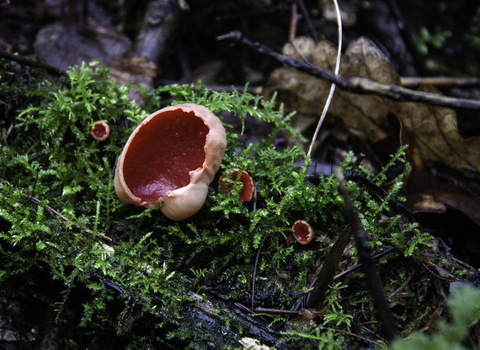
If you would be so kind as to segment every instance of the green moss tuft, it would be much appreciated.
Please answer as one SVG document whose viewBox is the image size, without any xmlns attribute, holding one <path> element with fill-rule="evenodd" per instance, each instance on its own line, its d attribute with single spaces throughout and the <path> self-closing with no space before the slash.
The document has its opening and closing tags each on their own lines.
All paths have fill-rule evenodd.
<svg viewBox="0 0 480 350">
<path fill-rule="evenodd" d="M 153 326 L 167 329 L 168 335 L 162 338 L 179 340 L 216 337 L 194 326 L 191 315 L 195 298 L 187 292 L 217 285 L 233 298 L 247 304 L 251 302 L 253 267 L 259 248 L 263 251 L 256 272 L 256 306 L 288 308 L 294 294 L 306 289 L 307 278 L 323 258 L 328 246 L 325 240 L 333 240 L 344 227 L 343 206 L 335 177 L 318 176 L 315 184 L 305 180 L 310 160 L 299 146 L 280 149 L 274 146 L 276 138 L 289 134 L 292 139 L 302 138 L 290 125 L 290 116 L 274 108 L 274 102 L 243 92 L 224 93 L 212 91 L 202 86 L 198 92 L 188 85 L 169 85 L 147 92 L 147 106 L 157 107 L 160 93 L 175 97 L 174 104 L 188 102 L 205 105 L 221 117 L 228 114 L 240 120 L 243 132 L 248 116 L 271 125 L 271 131 L 265 140 L 248 144 L 226 123 L 228 146 L 220 171 L 233 168 L 246 169 L 252 177 L 257 188 L 256 203 L 242 203 L 236 199 L 240 189 L 236 180 L 230 195 L 217 192 L 215 182 L 211 187 L 205 204 L 198 214 L 183 222 L 173 222 L 154 209 L 145 209 L 122 204 L 115 195 L 112 181 L 115 163 L 129 135 L 149 113 L 128 99 L 129 87 L 117 85 L 108 75 L 107 69 L 95 62 L 68 70 L 68 78 L 48 83 L 40 78 L 34 82 L 1 78 L 0 93 L 7 100 L 9 120 L 15 123 L 15 129 L 0 149 L 0 259 L 1 263 L 0 284 L 17 275 L 27 279 L 38 271 L 59 282 L 63 290 L 61 300 L 55 303 L 59 318 L 67 317 L 66 309 L 81 309 L 71 321 L 85 327 L 93 323 L 112 328 L 120 336 L 128 335 L 131 348 L 147 346 L 153 339 L 136 330 L 135 325 L 148 319 Z M 430 238 L 413 225 L 399 225 L 400 216 L 381 222 L 379 216 L 399 194 L 409 170 L 397 177 L 384 199 L 375 198 L 351 180 L 349 186 L 364 225 L 372 235 L 371 245 L 377 252 L 385 247 L 381 237 L 390 237 L 410 255 Z M 294 243 L 291 226 L 298 219 L 307 220 L 321 239 L 307 248 Z M 107 121 L 111 129 L 110 137 L 104 142 L 95 141 L 90 135 L 90 125 L 99 120 Z M 340 304 L 335 300 L 335 307 L 327 319 L 336 324 L 349 324 L 349 317 L 339 317 Z M 15 90 L 19 88 L 29 92 L 14 112 Z M 72 301 L 69 295 L 79 289 L 87 290 L 80 302 Z M 386 180 L 384 173 L 367 175 L 379 186 Z M 324 336 L 308 339 L 308 343 L 330 339 L 333 333 L 329 331 Z M 390 166 L 403 157 L 403 148 L 392 159 Z M 0 61 L 5 71 L 14 69 L 10 64 Z M 70 343 L 80 344 L 72 330 Z M 121 308 L 110 307 L 114 300 L 121 301 Z M 351 153 L 342 166 L 348 171 Z M 240 330 L 232 325 L 233 331 L 240 337 Z M 339 336 L 336 341 L 342 343 L 343 337 Z M 202 348 L 200 343 L 191 348 Z"/>
</svg>

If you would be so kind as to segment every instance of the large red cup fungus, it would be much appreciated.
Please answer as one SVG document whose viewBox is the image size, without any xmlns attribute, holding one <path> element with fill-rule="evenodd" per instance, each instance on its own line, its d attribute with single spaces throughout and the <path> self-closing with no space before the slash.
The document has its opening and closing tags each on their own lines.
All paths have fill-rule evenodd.
<svg viewBox="0 0 480 350">
<path fill-rule="evenodd" d="M 294 223 L 293 227 L 293 232 L 294 236 L 299 243 L 303 245 L 310 243 L 313 238 L 314 234 L 313 230 L 307 222 L 303 220 L 299 220 Z"/>
<path fill-rule="evenodd" d="M 182 104 L 161 109 L 150 115 L 136 128 L 129 138 L 118 160 L 114 182 L 117 195 L 122 202 L 139 206 L 150 207 L 161 200 L 165 203 L 160 208 L 166 217 L 176 221 L 185 219 L 195 214 L 204 205 L 208 192 L 208 188 L 220 166 L 227 143 L 225 130 L 220 120 L 206 107 L 194 104 Z"/>
<path fill-rule="evenodd" d="M 253 181 L 250 175 L 246 171 L 242 171 L 239 179 L 242 184 L 242 187 L 239 193 L 240 200 L 249 202 L 252 198 L 254 191 L 254 186 Z M 223 191 L 228 195 L 233 185 L 232 183 L 228 183 L 224 184 L 223 179 L 227 176 L 231 179 L 237 179 L 240 169 L 234 168 L 236 169 L 231 169 L 227 170 L 223 173 L 219 179 L 218 188 L 219 192 Z"/>
<path fill-rule="evenodd" d="M 91 126 L 91 133 L 94 139 L 98 140 L 99 141 L 103 141 L 107 139 L 109 135 L 110 131 L 109 125 L 105 122 L 97 122 Z"/>
</svg>

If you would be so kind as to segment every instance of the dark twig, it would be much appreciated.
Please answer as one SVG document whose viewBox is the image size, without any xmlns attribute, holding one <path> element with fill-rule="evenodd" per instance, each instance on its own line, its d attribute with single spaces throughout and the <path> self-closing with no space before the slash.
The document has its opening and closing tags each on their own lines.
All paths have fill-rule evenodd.
<svg viewBox="0 0 480 350">
<path fill-rule="evenodd" d="M 413 278 L 416 271 L 415 268 L 403 284 L 396 290 L 388 296 L 388 298 L 392 298 L 393 297 L 402 291 L 403 291 Z"/>
<path fill-rule="evenodd" d="M 251 310 L 253 313 L 254 308 L 255 290 L 255 282 L 256 274 L 258 263 L 259 258 L 262 246 L 265 239 L 265 237 L 264 237 L 261 242 L 259 247 L 258 250 L 255 262 L 253 274 L 252 283 L 252 298 L 251 302 L 252 302 Z"/>
<path fill-rule="evenodd" d="M 407 89 L 399 86 L 393 85 L 382 84 L 366 78 L 355 77 L 347 78 L 319 68 L 310 64 L 298 61 L 288 56 L 279 53 L 257 42 L 253 42 L 243 36 L 240 31 L 234 31 L 216 38 L 217 40 L 230 39 L 245 45 L 255 50 L 260 53 L 265 54 L 273 58 L 279 62 L 331 83 L 335 83 L 339 89 L 361 94 L 373 94 L 398 101 L 409 101 L 445 107 L 469 109 L 474 110 L 480 110 L 480 100 L 475 100 L 449 97 L 440 95 Z"/>
<path fill-rule="evenodd" d="M 347 182 L 350 178 L 358 168 L 359 167 L 361 162 L 366 158 L 365 154 L 361 153 L 356 157 L 355 162 L 351 168 L 345 175 L 345 179 Z"/>
<path fill-rule="evenodd" d="M 291 42 L 295 39 L 297 28 L 298 18 L 297 7 L 297 3 L 294 1 L 291 6 L 291 16 L 289 32 L 288 41 Z"/>
<path fill-rule="evenodd" d="M 318 36 L 312 21 L 310 17 L 309 13 L 305 5 L 303 0 L 297 0 L 298 5 L 302 14 L 306 21 L 312 36 L 316 43 L 317 41 L 318 43 L 319 39 Z"/>
<path fill-rule="evenodd" d="M 386 300 L 383 286 L 380 277 L 378 276 L 374 262 L 371 256 L 371 251 L 366 236 L 365 232 L 361 226 L 358 217 L 355 213 L 354 206 L 342 175 L 340 168 L 337 172 L 337 176 L 339 183 L 339 191 L 343 198 L 344 202 L 346 221 L 350 223 L 356 244 L 359 260 L 362 264 L 362 269 L 364 273 L 368 287 L 379 317 L 382 323 L 387 341 L 392 341 L 397 335 L 397 328 L 388 304 Z"/>
<path fill-rule="evenodd" d="M 364 322 L 363 324 L 359 324 L 360 327 L 364 330 L 376 337 L 382 341 L 385 342 L 385 339 L 384 339 L 378 334 L 367 327 L 366 328 L 365 324 L 377 324 L 379 323 L 374 321 L 372 322 Z"/>
<path fill-rule="evenodd" d="M 333 281 L 335 281 L 340 278 L 362 267 L 362 264 L 359 264 L 355 266 L 338 274 L 334 276 Z M 393 251 L 395 248 L 392 247 L 372 257 L 372 260 L 375 261 Z M 305 290 L 295 295 L 295 298 L 298 298 L 313 291 L 313 287 L 310 288 Z"/>
<path fill-rule="evenodd" d="M 373 340 L 367 338 L 356 334 L 351 332 L 340 329 L 327 327 L 323 327 L 323 329 L 326 329 L 331 330 L 349 335 L 363 340 L 364 341 L 371 343 L 377 346 L 378 347 L 382 347 L 382 344 Z"/>
<path fill-rule="evenodd" d="M 425 60 L 421 53 L 418 49 L 415 40 L 404 19 L 402 14 L 395 1 L 396 0 L 385 0 L 395 20 L 398 30 L 404 41 L 407 47 L 413 58 L 415 67 L 421 75 L 425 75 L 426 71 L 425 66 Z"/>
<path fill-rule="evenodd" d="M 33 185 L 32 192 L 30 196 L 30 203 L 32 203 L 32 198 L 34 198 L 35 191 L 37 182 L 38 181 L 39 173 L 41 169 L 41 166 L 40 169 L 37 169 L 36 175 Z"/>
<path fill-rule="evenodd" d="M 47 72 L 52 73 L 58 75 L 66 75 L 66 72 L 55 67 L 50 66 L 22 56 L 18 55 L 14 55 L 4 51 L 0 51 L 0 58 L 4 58 L 24 64 L 29 66 L 41 68 L 45 69 Z"/>
<path fill-rule="evenodd" d="M 401 77 L 401 81 L 403 86 L 409 87 L 413 87 L 418 86 L 422 84 L 428 84 L 436 86 L 463 86 L 480 85 L 480 78 L 466 78 L 444 77 Z"/>
<path fill-rule="evenodd" d="M 298 315 L 299 311 L 295 310 L 291 310 L 277 309 L 268 308 L 258 307 L 259 308 L 255 308 L 254 311 L 255 313 L 259 313 L 278 314 L 297 315 Z"/>
<path fill-rule="evenodd" d="M 75 226 L 80 227 L 78 224 L 70 220 L 51 207 L 47 205 L 42 206 L 51 216 L 64 221 L 68 222 L 72 222 Z M 22 193 L 22 195 L 28 199 L 30 203 L 33 203 L 39 205 L 41 204 L 41 200 L 28 194 Z M 104 235 L 98 235 L 99 239 L 100 238 L 107 243 L 117 245 L 120 244 L 114 241 L 109 237 Z M 82 228 L 87 232 L 92 235 L 95 235 L 96 233 L 90 229 L 86 227 Z"/>
<path fill-rule="evenodd" d="M 341 233 L 325 259 L 321 270 L 313 288 L 308 305 L 309 308 L 316 308 L 316 310 L 320 310 L 324 305 L 326 291 L 332 284 L 336 270 L 343 254 L 343 252 L 350 239 L 351 230 L 350 227 L 346 227 Z"/>
<path fill-rule="evenodd" d="M 345 275 L 350 273 L 362 267 L 362 264 L 359 264 L 339 274 L 334 277 L 334 281 Z M 395 248 L 391 247 L 393 248 L 388 248 L 388 249 L 372 257 L 372 260 L 375 261 L 393 251 Z"/>
</svg>

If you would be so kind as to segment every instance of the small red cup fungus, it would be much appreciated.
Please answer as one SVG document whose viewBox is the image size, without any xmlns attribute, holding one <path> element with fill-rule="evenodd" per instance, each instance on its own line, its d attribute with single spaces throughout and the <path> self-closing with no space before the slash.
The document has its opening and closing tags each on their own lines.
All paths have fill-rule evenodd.
<svg viewBox="0 0 480 350">
<path fill-rule="evenodd" d="M 107 139 L 110 133 L 110 129 L 108 124 L 107 123 L 102 121 L 103 122 L 97 122 L 91 126 L 91 133 L 94 139 L 98 140 L 99 141 L 103 141 Z"/>
<path fill-rule="evenodd" d="M 160 208 L 164 215 L 173 220 L 179 221 L 194 215 L 204 205 L 208 192 L 208 188 L 220 166 L 227 143 L 225 130 L 220 120 L 206 107 L 194 104 L 182 104 L 164 108 L 148 116 L 134 131 L 129 138 L 118 160 L 114 182 L 117 195 L 122 202 L 139 206 L 150 207 L 161 200 L 165 202 Z"/>
<path fill-rule="evenodd" d="M 242 171 L 239 179 L 242 184 L 242 187 L 239 193 L 240 200 L 248 202 L 251 201 L 254 191 L 254 186 L 253 181 L 250 175 L 246 171 Z M 223 180 L 227 175 L 231 179 L 237 179 L 240 169 L 234 168 L 236 169 L 231 169 L 227 170 L 223 173 L 219 179 L 218 188 L 219 192 L 223 191 L 228 195 L 233 185 L 232 183 L 228 183 L 224 184 Z"/>
<path fill-rule="evenodd" d="M 299 220 L 294 223 L 293 227 L 293 232 L 294 236 L 299 243 L 303 245 L 305 245 L 311 242 L 313 238 L 314 234 L 313 230 L 307 222 L 303 220 Z"/>
</svg>

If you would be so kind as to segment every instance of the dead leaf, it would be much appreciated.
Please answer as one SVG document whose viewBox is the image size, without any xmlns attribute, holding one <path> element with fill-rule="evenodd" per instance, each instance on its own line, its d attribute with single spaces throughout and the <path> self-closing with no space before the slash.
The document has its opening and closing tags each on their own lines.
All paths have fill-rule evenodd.
<svg viewBox="0 0 480 350">
<path fill-rule="evenodd" d="M 357 13 L 360 9 L 362 5 L 362 1 L 354 0 L 345 1 L 339 0 L 339 7 L 341 15 L 342 23 L 343 28 L 349 28 L 354 26 L 357 22 Z M 323 18 L 331 22 L 337 22 L 337 16 L 335 6 L 333 1 L 327 0 L 320 0 L 319 3 L 321 10 Z"/>
<path fill-rule="evenodd" d="M 306 327 L 310 329 L 317 327 L 317 323 L 313 320 L 317 317 L 322 318 L 327 313 L 328 309 L 328 305 L 327 305 L 320 310 L 303 308 L 299 310 L 299 312 L 297 316 L 293 318 L 288 322 L 293 323 L 295 323 L 303 327 Z"/>
<path fill-rule="evenodd" d="M 443 307 L 438 307 L 429 317 L 425 325 L 422 329 L 422 331 L 424 331 L 428 334 L 435 334 L 433 333 L 437 331 L 437 326 L 439 322 L 442 318 L 441 314 L 443 310 Z"/>
<path fill-rule="evenodd" d="M 130 81 L 134 85 L 142 87 L 146 89 L 151 89 L 154 87 L 153 80 L 156 76 L 158 72 L 158 67 L 146 57 L 134 57 L 129 59 L 112 61 L 109 66 L 109 73 L 119 84 L 123 85 Z M 132 86 L 129 97 L 138 103 L 143 105 L 143 100 L 140 93 Z"/>
<path fill-rule="evenodd" d="M 412 171 L 408 187 L 410 194 L 406 205 L 414 212 L 425 211 L 436 212 L 445 212 L 445 206 L 463 212 L 474 222 L 480 226 L 480 192 L 478 188 L 480 165 L 478 161 L 480 157 L 480 137 L 465 139 L 461 136 L 458 130 L 456 114 L 452 109 L 409 102 L 399 103 L 398 113 L 404 128 L 402 133 L 403 143 L 411 145 L 407 151 L 407 158 L 412 166 Z M 439 93 L 434 87 L 424 85 L 418 90 L 434 93 Z"/>
<path fill-rule="evenodd" d="M 125 55 L 129 50 L 131 46 L 131 42 L 128 38 L 117 31 L 114 27 L 106 26 L 102 26 L 92 20 L 87 25 L 81 27 L 70 25 L 66 26 L 59 22 L 54 23 L 43 28 L 38 33 L 34 45 L 35 49 L 45 60 L 47 64 L 60 69 L 65 70 L 72 66 L 81 64 L 82 61 L 89 62 L 93 59 L 96 59 L 107 66 L 112 60 L 118 59 Z"/>
<path fill-rule="evenodd" d="M 462 211 L 480 226 L 480 189 L 472 190 L 470 185 L 473 181 L 465 181 L 462 174 L 466 172 L 474 172 L 479 179 L 480 165 L 480 137 L 465 139 L 459 134 L 455 110 L 411 102 L 398 102 L 371 95 L 360 95 L 337 89 L 325 120 L 336 126 L 340 125 L 359 138 L 370 148 L 378 152 L 392 154 L 400 144 L 408 144 L 407 158 L 413 169 L 409 181 L 409 199 L 406 204 L 413 212 L 424 211 L 439 213 L 444 212 L 447 207 Z M 296 110 L 302 114 L 318 118 L 322 110 L 331 84 L 289 67 L 282 67 L 273 72 L 264 90 L 267 98 L 271 97 L 274 91 L 278 92 L 278 102 L 283 102 L 287 110 Z M 401 80 L 393 65 L 387 58 L 369 39 L 360 38 L 350 43 L 341 59 L 340 74 L 345 77 L 359 77 L 368 78 L 381 83 L 393 85 L 401 85 Z M 333 45 L 325 41 L 316 43 L 309 37 L 300 37 L 284 46 L 283 53 L 298 60 L 308 62 L 322 69 L 334 72 L 336 49 Z M 428 92 L 437 92 L 432 86 L 421 86 L 418 90 Z M 448 169 L 448 176 L 443 175 L 438 171 L 432 173 L 432 169 L 438 169 L 440 164 L 442 169 Z"/>
<path fill-rule="evenodd" d="M 447 165 L 453 168 L 470 168 L 480 172 L 480 137 L 465 139 L 461 136 L 458 130 L 456 114 L 452 109 L 410 102 L 399 103 L 400 107 L 398 113 L 406 130 L 408 130 L 410 143 L 413 137 L 416 145 L 419 148 L 423 163 L 426 164 L 434 162 Z M 433 86 L 423 85 L 417 90 L 427 92 L 440 94 Z"/>
<path fill-rule="evenodd" d="M 392 101 L 376 96 L 354 94 L 337 89 L 328 112 L 327 122 L 340 123 L 353 134 L 370 144 L 374 144 L 392 135 L 395 131 L 388 121 L 387 115 L 392 107 Z M 283 67 L 273 71 L 264 90 L 264 96 L 268 99 L 277 91 L 277 102 L 283 103 L 288 110 L 294 110 L 302 114 L 317 117 L 321 115 L 331 84 L 289 67 Z M 348 77 L 353 76 L 364 77 L 388 84 L 400 84 L 400 78 L 392 64 L 369 39 L 361 38 L 350 43 L 341 61 L 340 75 Z M 324 70 L 334 71 L 336 56 L 336 49 L 330 42 L 322 41 L 316 44 L 310 37 L 300 37 L 284 46 L 283 53 L 298 60 L 304 60 Z"/>
<path fill-rule="evenodd" d="M 218 76 L 226 64 L 220 60 L 212 60 L 196 68 L 188 77 L 187 82 L 198 83 L 196 82 L 201 81 L 205 84 L 214 84 L 217 80 Z"/>
</svg>

